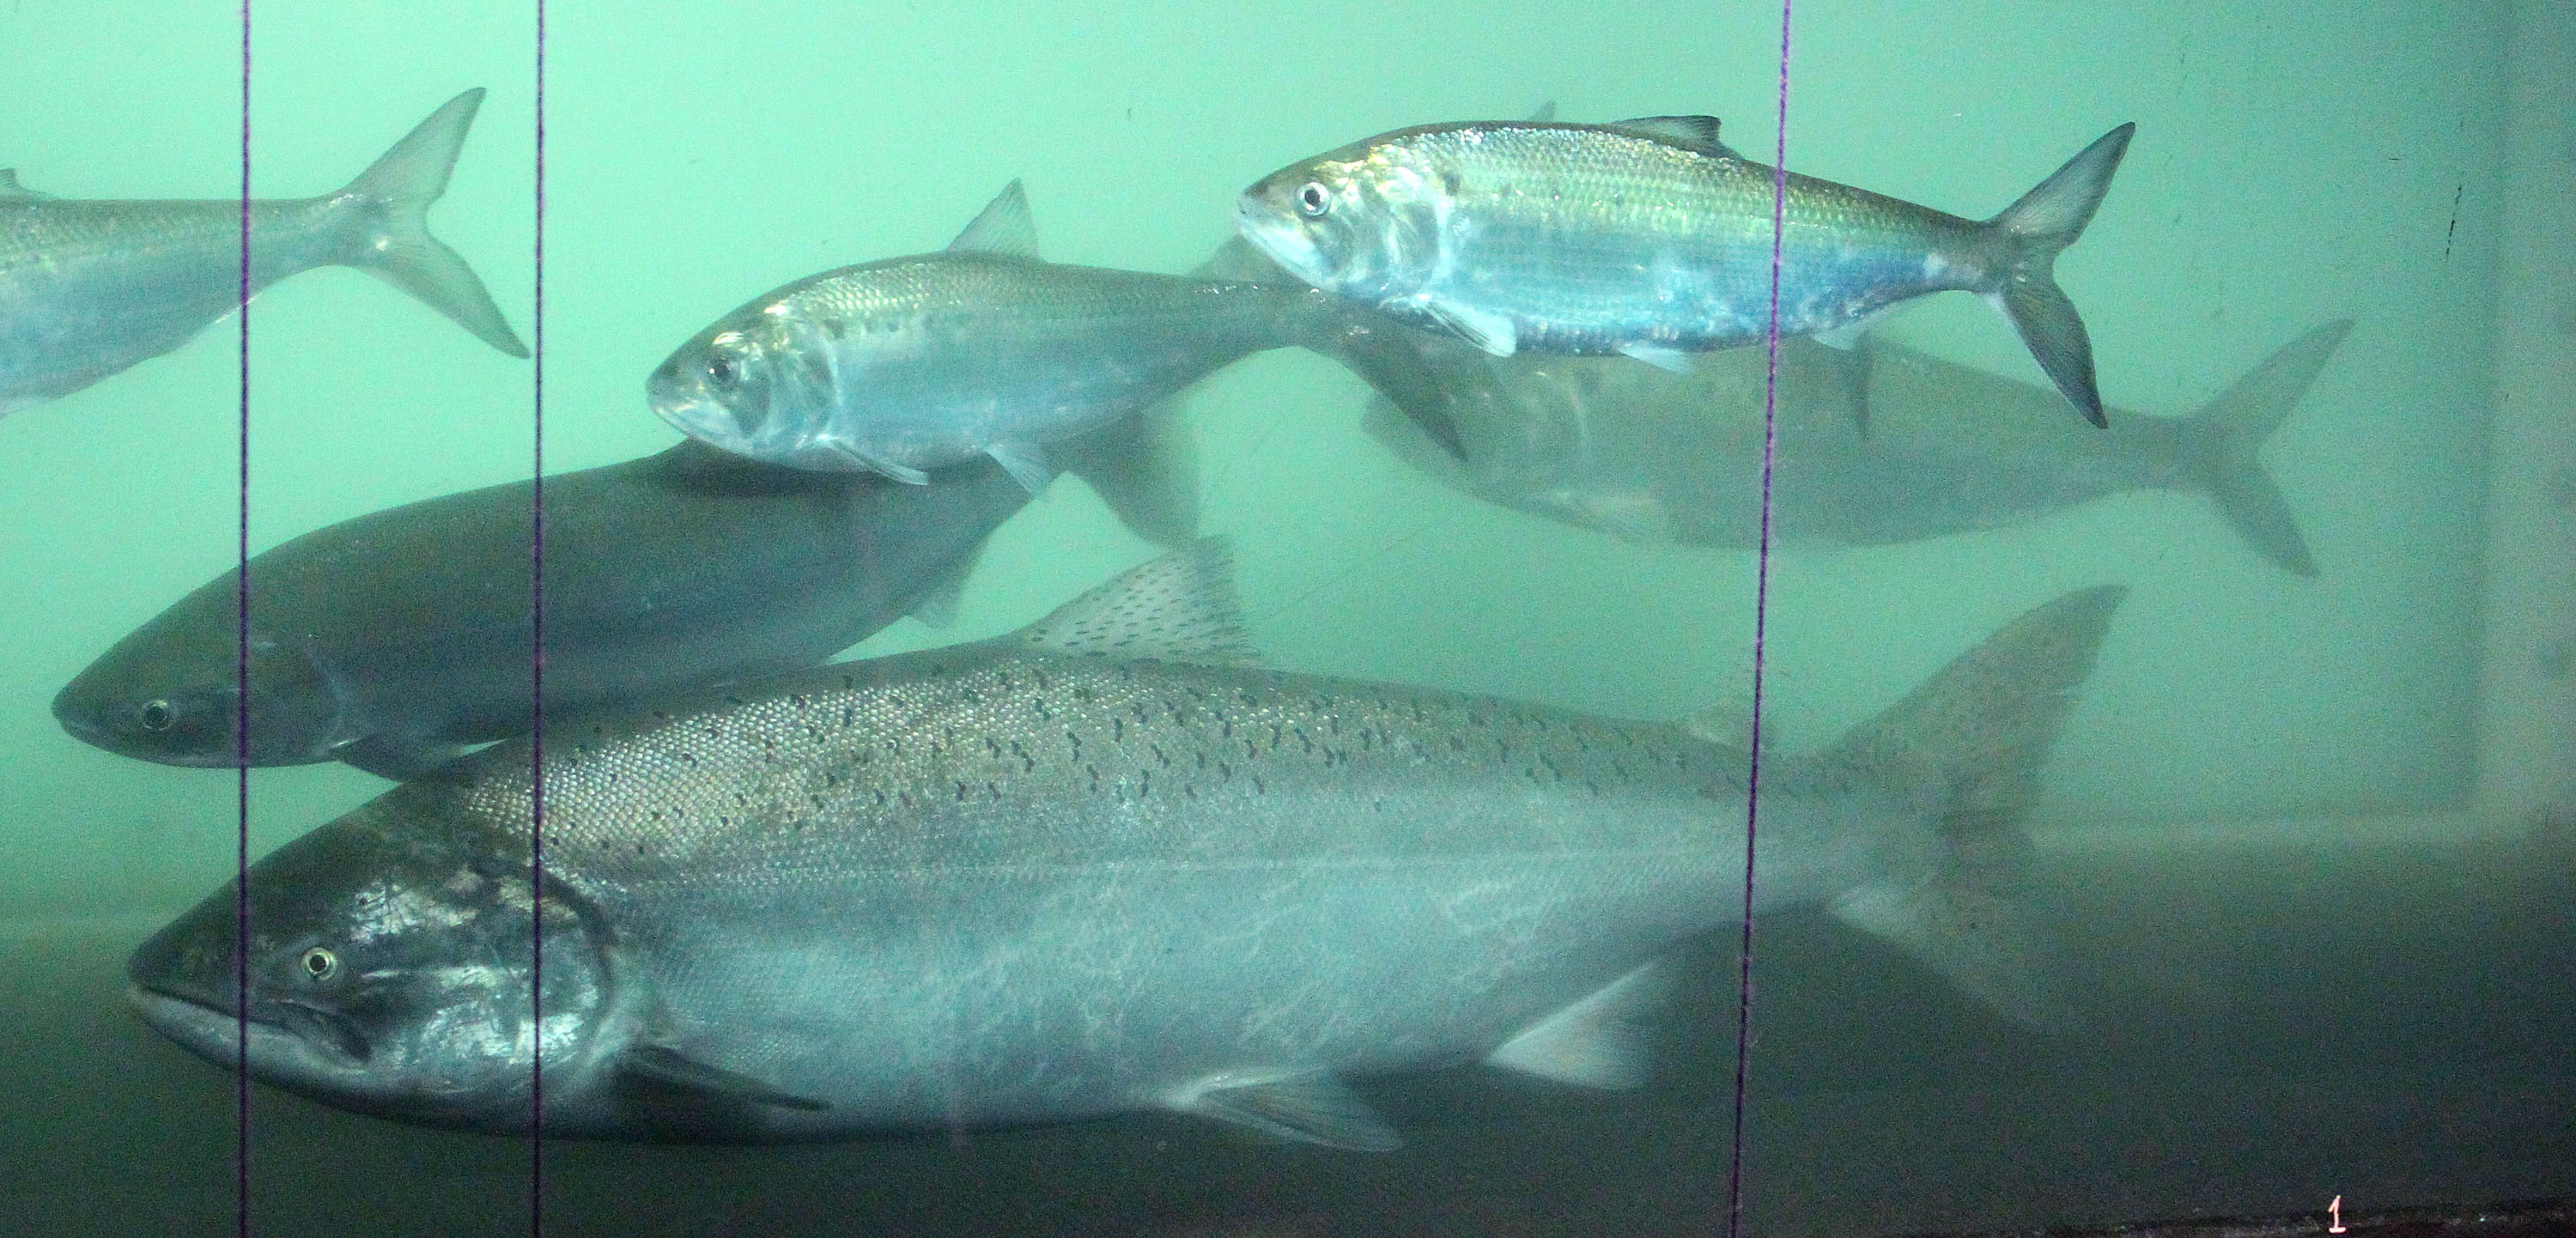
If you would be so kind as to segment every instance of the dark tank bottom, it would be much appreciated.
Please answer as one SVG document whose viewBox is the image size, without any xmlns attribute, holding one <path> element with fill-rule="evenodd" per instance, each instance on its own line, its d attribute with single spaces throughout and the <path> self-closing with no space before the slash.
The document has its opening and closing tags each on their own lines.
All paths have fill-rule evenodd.
<svg viewBox="0 0 2576 1238">
<path fill-rule="evenodd" d="M 2056 913 L 2088 928 L 2073 948 L 2123 979 L 2086 999 L 2094 1030 L 2050 1041 L 2002 1023 L 1907 962 L 1814 913 L 1762 921 L 1745 1174 L 1750 1231 L 1767 1235 L 2038 1231 L 2200 1234 L 2226 1216 L 2318 1232 L 2334 1195 L 2354 1233 L 2382 1235 L 2503 1201 L 2576 1198 L 2576 882 L 2564 859 L 2474 846 L 2440 852 L 2205 851 L 2182 863 L 2142 852 L 2042 853 Z M 1211 1125 L 1155 1116 L 1028 1130 L 773 1148 L 630 1146 L 551 1141 L 544 1148 L 546 1229 L 565 1234 L 1349 1236 L 1715 1233 L 1722 1229 L 1730 1172 L 1735 974 L 1731 936 L 1691 952 L 1648 1090 L 1591 1095 L 1473 1069 L 1367 1087 L 1408 1145 L 1383 1157 L 1269 1145 Z M 2 1234 L 231 1233 L 235 1203 L 234 1079 L 153 1036 L 121 1001 L 124 956 L 160 916 L 16 928 L 0 935 Z M 259 1234 L 511 1235 L 528 1233 L 530 1156 L 526 1141 L 412 1129 L 252 1089 L 251 1224 Z"/>
</svg>

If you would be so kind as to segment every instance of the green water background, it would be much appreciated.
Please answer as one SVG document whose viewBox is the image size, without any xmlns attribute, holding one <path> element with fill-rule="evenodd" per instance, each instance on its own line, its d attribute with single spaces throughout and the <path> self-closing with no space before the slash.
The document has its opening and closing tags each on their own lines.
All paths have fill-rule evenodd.
<svg viewBox="0 0 2576 1238">
<path fill-rule="evenodd" d="M 2091 324 L 2110 403 L 2181 413 L 2298 331 L 2341 315 L 2359 326 L 2267 455 L 2325 568 L 2318 581 L 2292 580 L 2246 551 L 2197 497 L 2133 494 L 1997 533 L 1871 550 L 1786 546 L 1773 561 L 1771 650 L 1784 722 L 1816 737 L 1886 701 L 2008 616 L 2066 589 L 2117 579 L 2136 589 L 2050 773 L 2041 821 L 2226 821 L 2449 806 L 2466 794 L 2500 155 L 2503 11 L 2496 7 L 1804 2 L 1796 10 L 1790 166 L 1973 216 L 1995 211 L 2104 129 L 2134 119 L 2141 133 L 2098 218 L 2058 272 Z M 1708 110 L 1743 150 L 1771 150 L 1779 73 L 1778 10 L 1758 4 L 1169 4 L 552 5 L 547 67 L 546 462 L 554 470 L 634 458 L 674 439 L 641 403 L 642 376 L 679 340 L 756 292 L 824 267 L 941 246 L 1005 180 L 1024 177 L 1050 258 L 1183 271 L 1228 235 L 1231 195 L 1275 166 L 1366 134 L 1427 119 L 1518 116 L 1551 99 L 1569 119 Z M 1277 352 L 1221 373 L 1194 400 L 1207 529 L 1237 538 L 1256 636 L 1279 665 L 1502 693 L 1641 717 L 1673 716 L 1742 690 L 1754 595 L 1752 554 L 1636 546 L 1477 505 L 1410 473 L 1357 430 L 1365 389 L 1322 358 Z M 47 716 L 51 693 L 116 638 L 233 562 L 237 492 L 234 327 L 228 320 L 182 350 L 0 424 L 0 920 L 188 901 L 230 870 L 235 808 L 230 774 L 139 765 L 74 743 Z M 527 474 L 532 371 L 355 271 L 297 276 L 252 309 L 252 547 L 391 504 Z M 533 280 L 533 15 L 526 6 L 267 3 L 256 7 L 252 120 L 256 193 L 294 196 L 334 188 L 456 89 L 492 89 L 432 228 L 471 261 L 525 335 Z M 0 14 L 13 71 L 0 77 L 0 161 L 62 197 L 227 197 L 239 184 L 239 24 L 231 7 L 28 3 Z M 1001 531 L 948 631 L 900 623 L 869 648 L 939 643 L 1013 627 L 1147 552 L 1068 481 Z M 326 765 L 253 775 L 254 850 L 263 850 L 375 792 L 375 779 Z M 1947 356 L 2037 382 L 2011 330 L 1973 298 L 1946 296 L 1900 317 L 1889 330 Z"/>
<path fill-rule="evenodd" d="M 1888 701 L 2011 615 L 2065 590 L 2116 579 L 2135 588 L 2049 771 L 2036 826 L 2115 825 L 2050 853 L 2048 901 L 2127 981 L 2096 1036 L 2043 1041 L 2002 1025 L 1920 968 L 1812 914 L 1765 920 L 1751 1135 L 1760 1232 L 1887 1232 L 2265 1208 L 2567 1194 L 2568 898 L 2511 853 L 2344 849 L 2340 815 L 2455 807 L 2469 794 L 2495 291 L 2501 269 L 2567 261 L 2498 249 L 2505 5 L 1799 1 L 1790 108 L 1790 165 L 1971 216 L 1992 213 L 2113 123 L 2140 133 L 2099 217 L 2058 271 L 2092 327 L 2111 404 L 2181 413 L 2308 326 L 2350 316 L 2356 330 L 2266 454 L 2325 570 L 2301 582 L 2260 561 L 2195 496 L 2127 495 L 1994 533 L 1870 550 L 1785 546 L 1772 564 L 1776 720 L 1810 741 Z M 546 453 L 551 470 L 631 459 L 674 439 L 641 403 L 643 375 L 680 340 L 757 292 L 823 267 L 939 247 L 1008 179 L 1025 177 L 1047 254 L 1068 261 L 1178 272 L 1223 240 L 1235 191 L 1287 161 L 1407 122 L 1522 115 L 1551 99 L 1570 120 L 1708 110 L 1749 153 L 1771 149 L 1780 64 L 1772 5 L 1592 4 L 601 4 L 556 0 L 547 62 Z M 180 351 L 0 423 L 0 933 L 2 1231 L 216 1232 L 231 1221 L 233 1080 L 144 1031 L 114 997 L 130 942 L 232 872 L 235 775 L 134 763 L 72 742 L 46 714 L 52 693 L 112 641 L 234 562 L 237 381 L 230 321 Z M 549 1147 L 559 1232 L 1336 1233 L 1660 1232 L 1723 1205 L 1734 962 L 1711 949 L 1682 960 L 1699 985 L 1662 1024 L 1652 1090 L 1594 1099 L 1477 1072 L 1370 1087 L 1412 1146 L 1386 1159 L 1280 1148 L 1164 1120 L 804 1149 Z M 1193 398 L 1207 528 L 1236 538 L 1255 636 L 1276 663 L 1667 718 L 1741 691 L 1755 590 L 1750 553 L 1641 547 L 1475 504 L 1407 471 L 1358 429 L 1365 389 L 1328 360 L 1282 351 L 1229 369 Z M 276 286 L 253 307 L 253 549 L 357 513 L 526 474 L 532 370 L 359 273 L 325 269 Z M 524 335 L 532 328 L 533 17 L 526 5 L 259 2 L 253 116 L 259 193 L 332 189 L 457 89 L 492 89 L 432 229 L 469 258 Z M 20 2 L 0 8 L 0 164 L 65 197 L 227 197 L 239 184 L 239 30 L 233 6 Z M 526 1144 L 413 1130 L 253 1090 L 259 1232 L 525 1233 Z M 997 534 L 950 629 L 898 623 L 868 651 L 961 640 L 1021 624 L 1149 552 L 1068 478 Z M 252 774 L 254 854 L 378 792 L 370 775 L 322 765 Z M 1944 356 L 2038 382 L 2010 329 L 1970 297 L 1942 297 L 1887 328 Z"/>
</svg>

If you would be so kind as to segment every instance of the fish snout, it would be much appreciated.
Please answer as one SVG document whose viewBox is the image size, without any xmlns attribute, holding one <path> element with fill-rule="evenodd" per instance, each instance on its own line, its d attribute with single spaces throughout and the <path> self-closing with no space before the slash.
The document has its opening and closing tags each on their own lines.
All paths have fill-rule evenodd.
<svg viewBox="0 0 2576 1238">
<path fill-rule="evenodd" d="M 1239 235 L 1274 262 L 1308 284 L 1325 287 L 1328 274 L 1323 254 L 1304 224 L 1293 217 L 1284 217 L 1267 199 L 1264 186 L 1257 185 L 1243 193 L 1237 203 L 1236 220 Z"/>
<path fill-rule="evenodd" d="M 194 713 L 184 701 L 164 696 L 149 696 L 94 682 L 92 677 L 84 674 L 62 688 L 50 703 L 53 716 L 64 731 L 79 741 L 119 755 L 166 764 L 200 764 L 196 747 L 219 748 L 226 764 L 232 761 L 228 726 L 219 745 L 195 734 Z"/>
<path fill-rule="evenodd" d="M 74 738 L 96 747 L 112 748 L 111 733 L 101 720 L 98 703 L 81 690 L 83 685 L 76 681 L 58 692 L 51 704 L 51 711 L 60 726 Z"/>
<path fill-rule="evenodd" d="M 699 355 L 693 350 L 684 350 L 664 362 L 647 380 L 648 402 L 657 415 L 683 433 L 734 454 L 762 458 L 777 445 L 770 442 L 769 393 L 752 359 L 718 353 Z"/>
</svg>

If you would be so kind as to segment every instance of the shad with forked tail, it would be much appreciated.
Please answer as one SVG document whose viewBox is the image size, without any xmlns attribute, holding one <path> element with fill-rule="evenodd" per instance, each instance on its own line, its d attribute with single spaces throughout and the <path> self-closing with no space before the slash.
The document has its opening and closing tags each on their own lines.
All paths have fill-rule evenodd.
<svg viewBox="0 0 2576 1238">
<path fill-rule="evenodd" d="M 1022 634 L 813 671 L 559 728 L 547 738 L 543 883 L 530 870 L 530 752 L 516 741 L 474 756 L 456 776 L 407 784 L 274 852 L 247 872 L 247 1010 L 236 999 L 236 891 L 228 885 L 137 950 L 132 999 L 154 1028 L 218 1064 L 234 1062 L 240 1025 L 254 1076 L 338 1106 L 429 1124 L 497 1131 L 527 1128 L 532 1060 L 542 1050 L 546 1128 L 569 1135 L 757 1141 L 1063 1120 L 1162 1108 L 1346 1149 L 1389 1149 L 1399 1140 L 1344 1081 L 1473 1059 L 1578 1085 L 1636 1085 L 1647 1067 L 1628 1030 L 1675 946 L 1741 914 L 1747 757 L 1692 723 L 1634 723 L 1427 689 L 1285 674 L 1248 665 L 1222 549 L 1202 542 L 1090 592 Z M 1822 904 L 2013 1014 L 2040 1022 L 2062 1018 L 2008 890 L 2017 819 L 2124 591 L 2107 586 L 2069 594 L 2018 619 L 1825 752 L 1764 767 L 1758 907 Z M 529 975 L 536 926 L 543 928 L 542 996 Z"/>
<path fill-rule="evenodd" d="M 1590 126 L 1539 121 L 1425 125 L 1384 134 L 1284 168 L 1243 191 L 1236 210 L 1241 235 L 1311 285 L 1423 328 L 1455 335 L 1491 353 L 1622 354 L 1678 372 L 1694 353 L 1760 342 L 1774 322 L 1774 204 L 1781 215 L 1776 325 L 1783 336 L 1844 332 L 1904 300 L 1946 290 L 1972 290 L 2001 308 L 2060 392 L 2094 425 L 2105 425 L 2088 331 L 2054 277 L 2054 260 L 2089 224 L 2135 129 L 2125 123 L 2103 135 L 2001 213 L 1983 222 L 1753 162 L 1720 142 L 1715 117 L 1667 115 Z"/>
</svg>

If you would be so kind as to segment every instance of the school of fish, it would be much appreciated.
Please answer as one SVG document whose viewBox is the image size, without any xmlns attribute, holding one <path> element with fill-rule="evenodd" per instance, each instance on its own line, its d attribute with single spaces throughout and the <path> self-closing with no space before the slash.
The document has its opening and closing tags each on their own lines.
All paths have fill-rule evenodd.
<svg viewBox="0 0 2576 1238">
<path fill-rule="evenodd" d="M 1814 752 L 1761 752 L 1758 835 L 1744 904 L 1752 770 L 1726 710 L 1652 721 L 1261 666 L 1244 632 L 1225 543 L 1196 537 L 1198 483 L 1180 396 L 1240 358 L 1291 346 L 1332 357 L 1374 390 L 1369 430 L 1400 457 L 1475 498 L 1626 539 L 1732 549 L 1760 543 L 1764 407 L 1774 410 L 1773 538 L 1880 545 L 1996 528 L 2132 489 L 2204 493 L 2240 541 L 2293 577 L 2321 570 L 2261 452 L 2352 326 L 2319 324 L 2185 417 L 2104 412 L 2091 337 L 2053 269 L 2091 222 L 2136 131 L 2118 124 L 1983 222 L 1749 161 L 1701 115 L 1578 124 L 1546 118 L 1408 126 L 1289 164 L 1240 193 L 1233 242 L 1187 276 L 1043 260 L 1024 188 L 1014 180 L 944 250 L 838 266 L 752 297 L 677 346 L 646 376 L 643 404 L 686 437 L 655 456 L 546 478 L 543 614 L 531 595 L 532 480 L 430 498 L 306 532 L 212 578 L 97 657 L 52 702 L 71 737 L 135 759 L 206 769 L 342 761 L 400 784 L 268 854 L 134 950 L 128 998 L 151 1028 L 212 1063 L 327 1104 L 425 1126 L 621 1139 L 767 1142 L 1177 1112 L 1291 1141 L 1380 1152 L 1404 1140 L 1364 1095 L 1371 1079 L 1472 1061 L 1584 1088 L 1635 1088 L 1653 1072 L 1641 1035 L 1685 943 L 1751 912 L 1817 906 L 2042 1035 L 2082 1026 L 2026 892 L 2021 821 L 2126 590 L 2081 587 L 2006 624 L 1879 714 Z M 336 194 L 287 201 L 68 201 L 0 182 L 0 411 L 68 395 L 176 348 L 266 285 L 322 264 L 377 274 L 509 356 L 528 353 L 469 267 L 425 230 L 484 92 L 458 94 Z M 992 533 L 1066 470 L 1165 552 L 1009 636 L 865 661 L 830 660 L 904 615 L 939 616 Z M 2005 314 L 2051 384 L 2037 387 L 1903 347 L 1870 328 L 1889 308 L 1944 290 L 1976 293 Z"/>
</svg>

